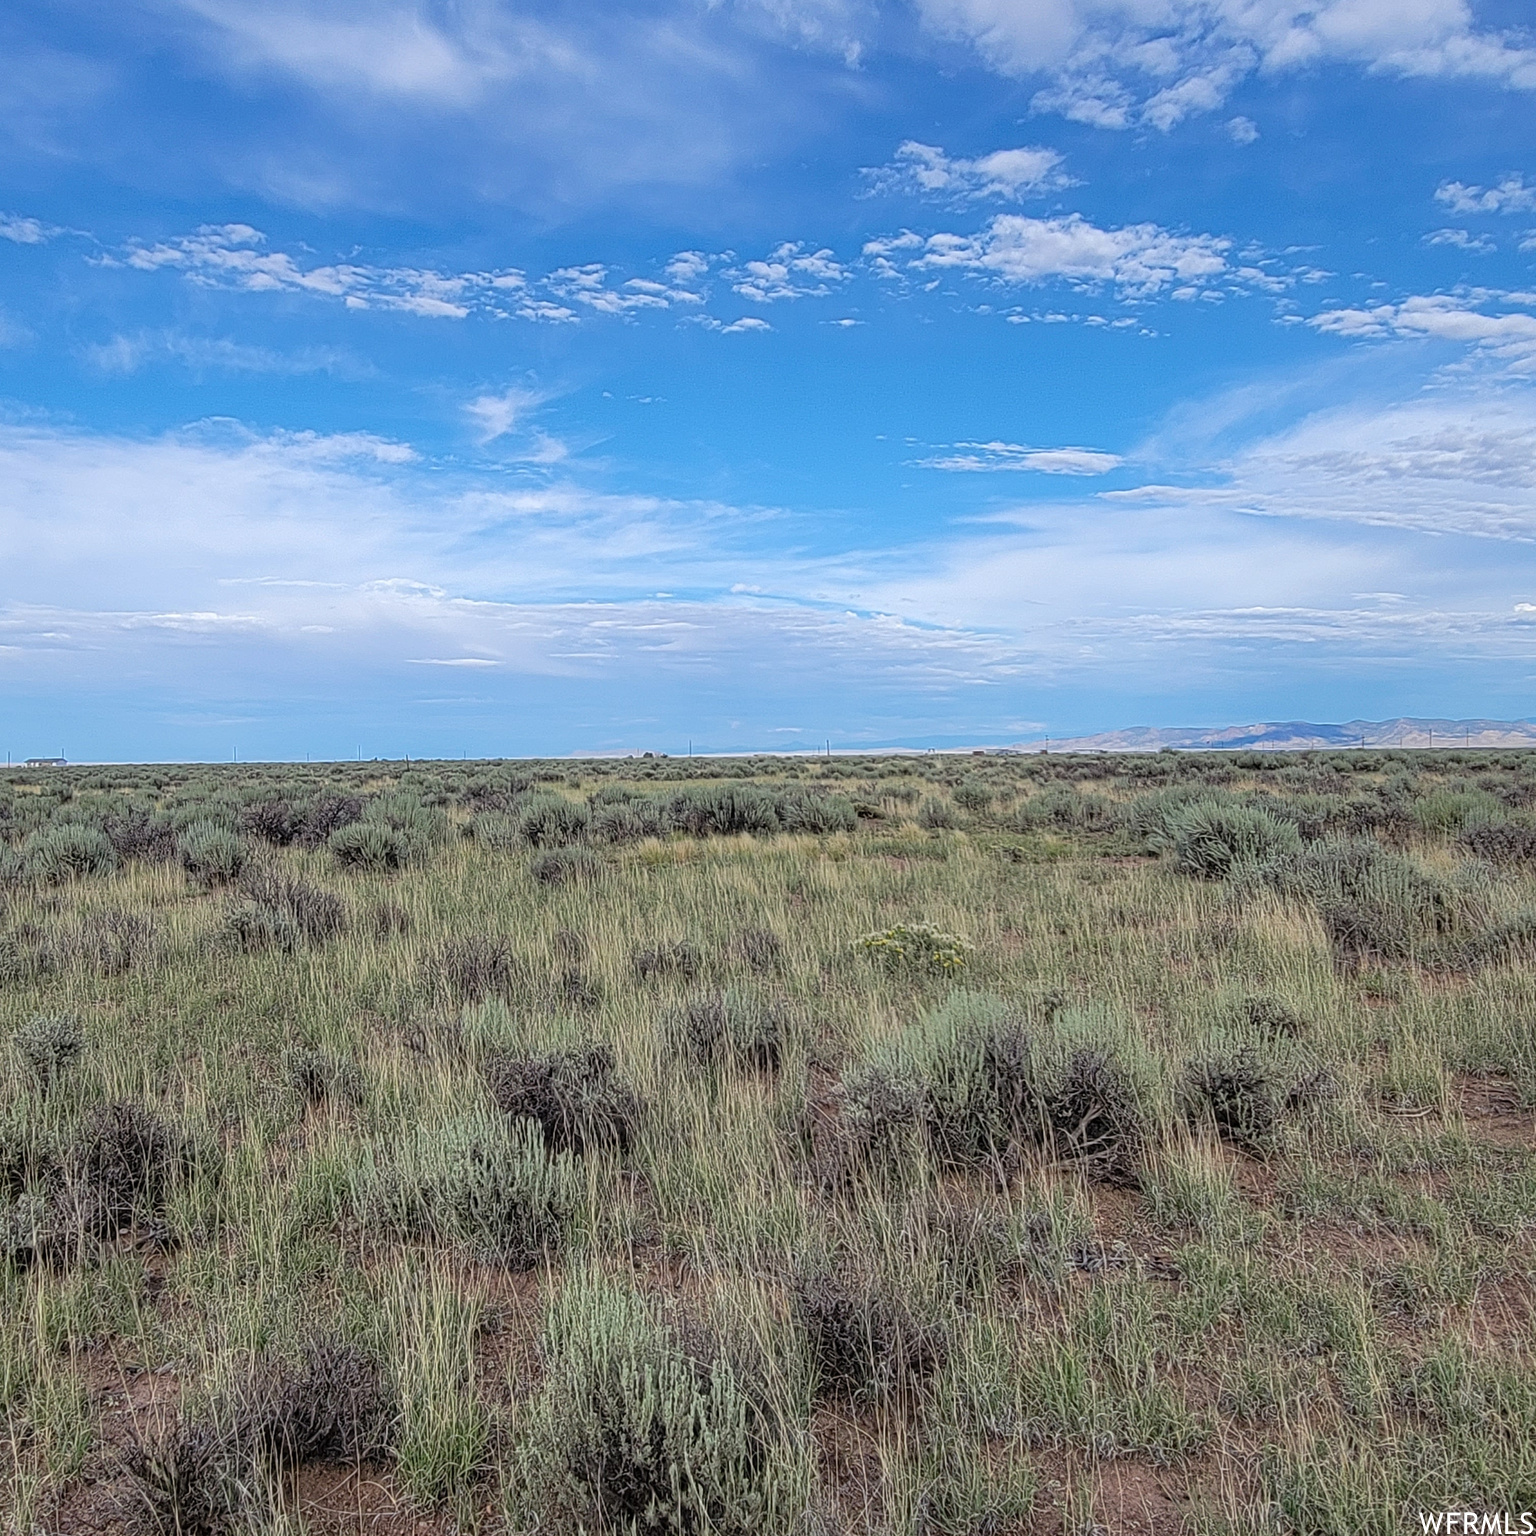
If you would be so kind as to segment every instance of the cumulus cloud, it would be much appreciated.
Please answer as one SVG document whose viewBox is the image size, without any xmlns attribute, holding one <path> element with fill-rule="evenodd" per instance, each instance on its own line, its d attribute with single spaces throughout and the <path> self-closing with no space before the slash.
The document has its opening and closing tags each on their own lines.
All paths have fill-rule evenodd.
<svg viewBox="0 0 1536 1536">
<path fill-rule="evenodd" d="M 1062 156 L 1051 148 L 1035 147 L 1000 150 L 971 159 L 950 157 L 940 148 L 909 140 L 899 146 L 891 164 L 862 172 L 871 191 L 882 193 L 913 193 L 959 201 L 980 200 L 992 198 L 1015 201 L 1027 195 L 1055 190 L 1074 184 L 1062 171 Z"/>
<path fill-rule="evenodd" d="M 760 304 L 811 297 L 825 297 L 838 285 L 845 283 L 850 275 L 846 267 L 838 262 L 829 248 L 810 250 L 801 242 L 783 242 L 773 249 L 765 259 L 748 261 L 730 272 L 734 290 L 743 297 Z"/>
<path fill-rule="evenodd" d="M 629 278 L 616 286 L 610 285 L 608 268 L 600 263 L 558 269 L 545 280 L 549 290 L 561 299 L 590 309 L 600 314 L 625 315 L 641 309 L 667 309 L 679 304 L 696 305 L 702 302 L 701 295 L 684 286 L 664 284 L 641 278 Z M 677 264 L 679 258 L 674 258 L 668 270 Z"/>
<path fill-rule="evenodd" d="M 592 263 L 563 266 L 536 280 L 514 267 L 458 273 L 357 262 L 309 263 L 285 251 L 270 249 L 266 235 L 248 224 L 203 226 L 192 234 L 156 242 L 135 241 L 98 261 L 143 272 L 177 271 L 199 285 L 260 293 L 298 293 L 342 302 L 349 310 L 395 310 L 431 319 L 463 319 L 471 315 L 558 323 L 576 321 L 582 313 L 623 317 L 638 311 L 699 307 L 705 300 L 698 281 L 707 274 L 713 259 L 697 252 L 680 253 L 665 264 L 666 283 L 645 277 L 615 278 L 606 264 Z M 827 250 L 806 254 L 800 247 L 785 245 L 766 263 L 748 263 L 749 280 L 787 290 L 772 296 L 796 296 L 817 291 L 817 280 L 842 280 L 843 272 Z"/>
<path fill-rule="evenodd" d="M 1441 183 L 1435 194 L 1437 200 L 1447 205 L 1453 212 L 1462 214 L 1526 212 L 1536 210 L 1536 185 L 1527 185 L 1520 174 L 1512 174 L 1493 187 L 1469 185 L 1454 180 Z"/>
<path fill-rule="evenodd" d="M 348 307 L 393 309 L 433 318 L 464 318 L 473 307 L 511 314 L 520 313 L 519 299 L 528 289 L 523 273 L 513 270 L 450 274 L 412 268 L 377 266 L 352 262 L 304 266 L 289 253 L 267 249 L 267 236 L 248 224 L 202 225 L 194 234 L 152 244 L 134 241 L 117 257 L 106 258 L 140 271 L 177 270 L 200 284 L 259 292 L 299 292 L 343 301 Z"/>
<path fill-rule="evenodd" d="M 915 271 L 956 271 L 1012 284 L 1036 284 L 1058 279 L 1085 285 L 1109 284 L 1128 297 L 1147 297 L 1178 286 L 1200 287 L 1233 274 L 1227 258 L 1231 242 L 1215 235 L 1179 235 L 1149 223 L 1105 230 L 1076 213 L 1047 220 L 1008 214 L 997 216 L 975 235 L 934 234 L 921 243 L 920 255 L 908 237 L 897 237 L 903 243 L 873 242 L 865 250 L 889 261 L 894 251 L 914 251 L 906 266 Z"/>
<path fill-rule="evenodd" d="M 1035 448 L 1000 441 L 955 443 L 951 452 L 916 461 L 922 467 L 953 472 L 1024 470 L 1056 475 L 1093 476 L 1106 473 L 1124 463 L 1120 456 L 1099 450 L 1077 447 Z"/>
<path fill-rule="evenodd" d="M 1226 127 L 1228 133 L 1235 143 L 1245 145 L 1256 142 L 1260 135 L 1258 126 L 1252 119 L 1240 115 L 1232 118 L 1227 122 Z"/>
</svg>

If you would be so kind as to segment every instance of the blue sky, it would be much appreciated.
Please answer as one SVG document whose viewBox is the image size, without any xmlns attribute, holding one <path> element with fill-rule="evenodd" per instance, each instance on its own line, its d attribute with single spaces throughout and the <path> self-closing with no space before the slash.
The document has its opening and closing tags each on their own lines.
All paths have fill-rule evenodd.
<svg viewBox="0 0 1536 1536">
<path fill-rule="evenodd" d="M 0 687 L 7 749 L 88 759 L 442 755 L 1017 742 L 1127 724 L 1536 714 L 1536 33 L 1525 5 L 1412 0 L 663 0 L 623 5 L 195 0 L 11 4 L 0 32 Z"/>
</svg>

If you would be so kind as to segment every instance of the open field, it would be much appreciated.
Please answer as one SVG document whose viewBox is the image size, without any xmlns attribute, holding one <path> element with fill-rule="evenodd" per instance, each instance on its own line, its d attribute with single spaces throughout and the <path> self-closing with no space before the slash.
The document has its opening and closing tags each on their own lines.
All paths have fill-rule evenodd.
<svg viewBox="0 0 1536 1536">
<path fill-rule="evenodd" d="M 422 1531 L 766 1533 L 1384 1533 L 1419 1529 L 1415 1511 L 1536 1509 L 1532 1229 L 1536 1213 L 1536 754 L 1365 751 L 1297 756 L 1013 757 L 15 770 L 0 785 L 0 1500 L 7 1532 Z"/>
</svg>

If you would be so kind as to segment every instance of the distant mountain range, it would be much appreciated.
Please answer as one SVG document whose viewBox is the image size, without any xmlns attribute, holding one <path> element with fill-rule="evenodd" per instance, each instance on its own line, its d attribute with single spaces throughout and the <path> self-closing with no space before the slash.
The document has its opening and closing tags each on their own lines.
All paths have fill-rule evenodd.
<svg viewBox="0 0 1536 1536">
<path fill-rule="evenodd" d="M 1136 727 L 1081 737 L 1045 738 L 1017 743 L 1007 750 L 1026 752 L 1151 752 L 1167 747 L 1190 750 L 1278 750 L 1339 749 L 1351 747 L 1536 747 L 1536 722 L 1529 720 L 1505 721 L 1482 719 L 1463 720 L 1402 717 L 1385 721 L 1356 720 L 1334 725 L 1309 722 L 1273 722 L 1212 728 L 1164 728 Z"/>
</svg>

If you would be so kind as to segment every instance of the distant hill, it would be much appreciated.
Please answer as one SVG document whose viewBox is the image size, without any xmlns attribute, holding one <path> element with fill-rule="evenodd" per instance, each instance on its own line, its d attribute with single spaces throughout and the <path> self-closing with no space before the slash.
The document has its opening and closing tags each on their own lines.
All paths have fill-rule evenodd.
<svg viewBox="0 0 1536 1536">
<path fill-rule="evenodd" d="M 1167 747 L 1191 750 L 1294 750 L 1360 747 L 1536 747 L 1536 722 L 1528 720 L 1506 721 L 1482 719 L 1463 720 L 1402 717 L 1384 721 L 1357 720 L 1336 724 L 1291 721 L 1208 728 L 1165 728 L 1137 727 L 1072 738 L 1042 738 L 1016 744 L 1008 750 L 1031 752 L 1047 749 L 1053 752 L 1151 752 Z"/>
</svg>

